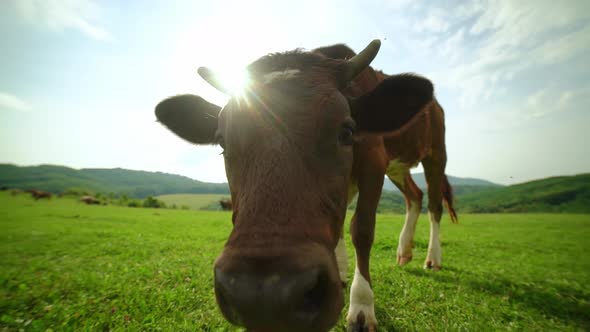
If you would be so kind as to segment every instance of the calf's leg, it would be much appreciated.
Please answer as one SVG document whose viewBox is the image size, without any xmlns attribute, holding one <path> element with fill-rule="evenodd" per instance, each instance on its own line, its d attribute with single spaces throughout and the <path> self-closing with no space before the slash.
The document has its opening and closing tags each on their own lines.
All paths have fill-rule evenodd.
<svg viewBox="0 0 590 332">
<path fill-rule="evenodd" d="M 397 251 L 397 264 L 402 266 L 410 262 L 413 256 L 412 252 L 413 246 L 413 242 L 417 221 L 421 212 L 423 194 L 412 179 L 408 168 L 406 167 L 397 172 L 392 171 L 390 164 L 387 174 L 390 179 L 404 195 L 406 203 L 406 213 L 404 225 L 400 233 Z"/>
<path fill-rule="evenodd" d="M 430 236 L 427 257 L 423 268 L 437 271 L 442 268 L 442 252 L 440 238 L 440 222 L 442 214 L 442 183 L 444 175 L 444 170 L 446 162 L 444 158 L 437 160 L 433 158 L 429 158 L 422 161 L 423 166 L 428 187 L 428 210 L 430 225 Z"/>
</svg>

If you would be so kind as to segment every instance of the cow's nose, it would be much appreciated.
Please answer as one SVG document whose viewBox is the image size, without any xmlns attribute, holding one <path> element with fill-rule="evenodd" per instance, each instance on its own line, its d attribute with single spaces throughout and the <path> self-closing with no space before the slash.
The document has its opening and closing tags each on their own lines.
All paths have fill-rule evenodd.
<svg viewBox="0 0 590 332">
<path fill-rule="evenodd" d="M 279 273 L 261 274 L 241 272 L 224 272 L 219 269 L 215 269 L 215 290 L 218 303 L 223 313 L 229 321 L 235 324 L 250 327 L 263 327 L 290 326 L 293 330 L 304 331 L 308 327 L 313 326 L 323 308 L 323 302 L 328 296 L 330 283 L 327 275 L 317 268 L 297 273 Z"/>
</svg>

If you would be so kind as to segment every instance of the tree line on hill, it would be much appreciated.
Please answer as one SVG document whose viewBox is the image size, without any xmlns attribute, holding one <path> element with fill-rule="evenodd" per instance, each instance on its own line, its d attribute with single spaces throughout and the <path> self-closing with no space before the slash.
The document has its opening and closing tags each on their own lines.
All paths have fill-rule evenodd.
<svg viewBox="0 0 590 332">
<path fill-rule="evenodd" d="M 57 194 L 73 188 L 76 188 L 98 193 L 114 193 L 118 195 L 124 194 L 132 198 L 142 198 L 167 194 L 184 193 L 210 193 L 229 194 L 229 189 L 226 183 L 219 184 L 202 182 L 183 176 L 158 172 L 137 171 L 117 168 L 113 169 L 82 169 L 78 170 L 67 167 L 50 165 L 30 166 L 25 167 L 8 164 L 0 164 L 0 185 L 11 188 L 30 189 L 39 189 Z"/>
<path fill-rule="evenodd" d="M 454 205 L 458 212 L 469 213 L 519 213 L 532 212 L 555 213 L 590 213 L 590 174 L 581 174 L 581 175 L 553 177 L 504 187 L 496 186 L 490 187 L 453 185 L 455 200 Z M 403 195 L 399 192 L 383 191 L 377 212 L 405 213 L 406 205 Z M 422 212 L 427 212 L 428 200 L 425 193 Z M 353 202 L 349 209 L 355 208 L 357 202 Z"/>
<path fill-rule="evenodd" d="M 187 208 L 180 205 L 168 204 L 158 200 L 153 196 L 175 193 L 207 193 L 230 194 L 226 183 L 218 184 L 201 182 L 182 176 L 157 172 L 150 172 L 119 169 L 85 169 L 77 170 L 61 166 L 46 165 L 26 167 L 4 164 L 0 164 L 0 187 L 43 190 L 54 193 L 65 193 L 79 196 L 85 193 L 101 197 L 109 202 L 132 207 L 154 207 Z M 590 213 L 590 173 L 581 175 L 553 177 L 509 186 L 501 186 L 485 180 L 449 177 L 454 191 L 456 208 L 460 212 L 468 213 L 531 212 L 555 212 Z M 378 212 L 405 213 L 405 202 L 401 193 L 394 190 L 386 178 Z M 413 174 L 417 184 L 425 190 L 421 174 Z M 213 202 L 206 209 L 219 209 L 219 202 Z M 422 211 L 428 206 L 426 194 Z M 349 209 L 354 209 L 357 203 L 353 202 Z"/>
</svg>

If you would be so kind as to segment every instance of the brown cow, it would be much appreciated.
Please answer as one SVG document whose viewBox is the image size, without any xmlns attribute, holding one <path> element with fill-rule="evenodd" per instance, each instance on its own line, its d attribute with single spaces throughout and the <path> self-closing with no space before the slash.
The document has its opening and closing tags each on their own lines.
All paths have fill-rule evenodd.
<svg viewBox="0 0 590 332">
<path fill-rule="evenodd" d="M 15 196 L 19 195 L 23 193 L 23 190 L 19 189 L 12 189 L 11 191 L 11 195 L 14 196 Z"/>
<path fill-rule="evenodd" d="M 51 193 L 39 190 L 33 189 L 25 191 L 29 193 L 30 193 L 35 200 L 44 199 L 42 198 L 51 199 L 52 195 Z"/>
<path fill-rule="evenodd" d="M 225 198 L 221 198 L 219 202 L 221 208 L 225 211 L 231 211 L 232 209 L 232 204 L 231 199 Z"/>
<path fill-rule="evenodd" d="M 351 225 L 352 240 L 356 250 L 357 266 L 352 285 L 347 320 L 350 331 L 374 330 L 377 324 L 374 312 L 374 301 L 369 272 L 369 256 L 374 234 L 375 216 L 385 173 L 406 195 L 408 211 L 398 250 L 398 264 L 405 264 L 411 259 L 411 242 L 423 195 L 409 176 L 409 168 L 422 161 L 428 183 L 431 236 L 426 267 L 439 269 L 441 265 L 439 230 L 443 197 L 447 202 L 453 218 L 451 190 L 444 172 L 446 162 L 443 111 L 434 97 L 433 86 L 427 79 L 409 74 L 388 76 L 374 71 L 368 66 L 378 52 L 380 41 L 376 40 L 357 56 L 343 44 L 308 52 L 296 51 L 266 55 L 249 65 L 250 85 L 242 94 L 235 94 L 223 109 L 193 95 L 182 95 L 169 98 L 159 103 L 155 110 L 158 120 L 179 136 L 194 144 L 218 144 L 222 146 L 233 205 L 233 229 L 223 251 L 215 263 L 215 293 L 220 310 L 229 321 L 255 331 L 326 331 L 336 323 L 343 304 L 342 281 L 346 280 L 346 252 L 341 238 L 347 205 L 358 192 L 358 203 Z M 199 74 L 218 90 L 229 92 L 207 68 L 199 68 Z"/>
<path fill-rule="evenodd" d="M 79 201 L 88 205 L 99 205 L 101 201 L 92 196 L 82 196 L 79 200 Z"/>
</svg>

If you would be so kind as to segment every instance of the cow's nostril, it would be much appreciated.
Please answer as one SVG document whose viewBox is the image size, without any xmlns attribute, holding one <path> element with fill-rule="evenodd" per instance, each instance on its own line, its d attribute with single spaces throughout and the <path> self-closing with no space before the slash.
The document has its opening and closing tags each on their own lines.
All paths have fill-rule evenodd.
<svg viewBox="0 0 590 332">
<path fill-rule="evenodd" d="M 321 303 L 321 299 L 325 296 L 325 288 L 321 279 L 319 279 L 315 286 L 308 290 L 304 295 L 304 305 L 313 309 L 319 309 Z"/>
<path fill-rule="evenodd" d="M 229 321 L 234 324 L 238 325 L 242 324 L 240 317 L 233 306 L 228 299 L 228 279 L 223 273 L 216 271 L 216 278 L 215 287 L 216 299 L 221 310 Z"/>
<path fill-rule="evenodd" d="M 301 300 L 295 309 L 294 315 L 297 320 L 309 322 L 317 318 L 322 308 L 323 302 L 326 299 L 328 287 L 328 279 L 322 274 L 318 274 L 314 282 L 310 284 L 308 289 L 304 292 Z"/>
</svg>

